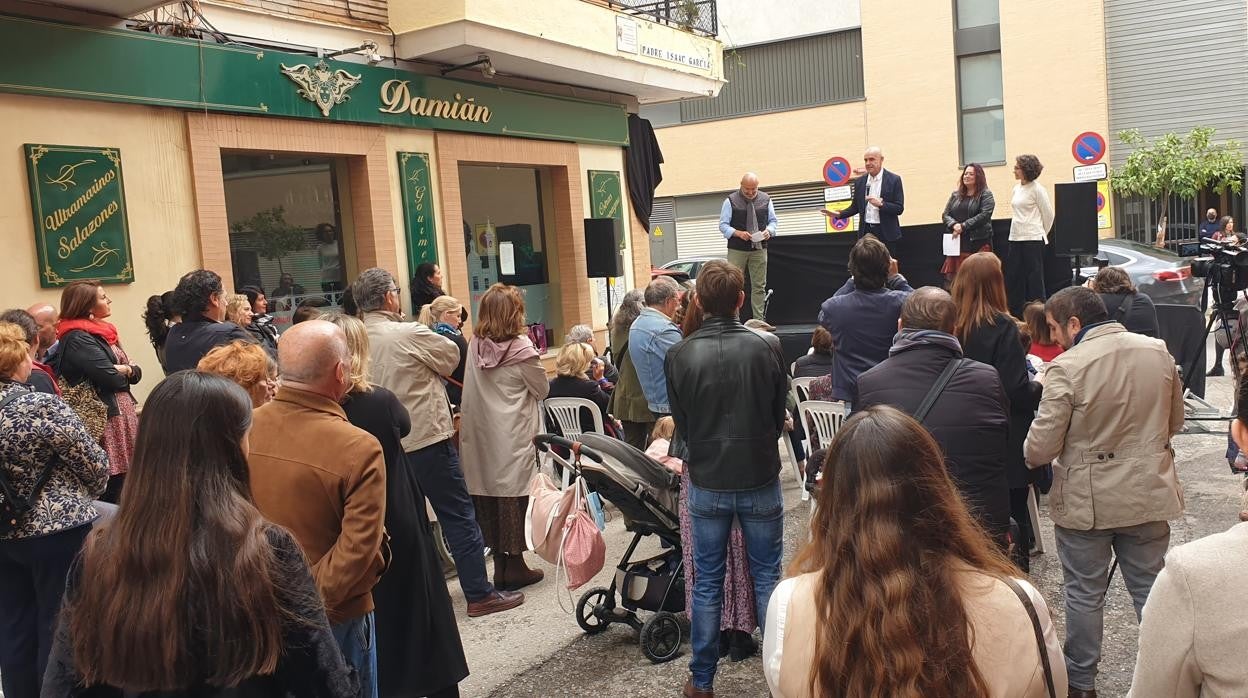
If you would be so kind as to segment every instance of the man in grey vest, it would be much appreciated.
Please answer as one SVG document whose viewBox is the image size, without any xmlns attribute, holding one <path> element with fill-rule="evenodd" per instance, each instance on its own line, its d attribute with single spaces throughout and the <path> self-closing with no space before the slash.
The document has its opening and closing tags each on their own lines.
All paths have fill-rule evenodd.
<svg viewBox="0 0 1248 698">
<path fill-rule="evenodd" d="M 720 230 L 727 241 L 729 262 L 750 275 L 750 301 L 753 318 L 764 319 L 764 304 L 767 276 L 767 244 L 769 239 L 775 235 L 778 221 L 769 196 L 758 189 L 759 181 L 755 173 L 746 173 L 741 180 L 740 189 L 730 194 L 722 204 L 720 218 Z"/>
</svg>

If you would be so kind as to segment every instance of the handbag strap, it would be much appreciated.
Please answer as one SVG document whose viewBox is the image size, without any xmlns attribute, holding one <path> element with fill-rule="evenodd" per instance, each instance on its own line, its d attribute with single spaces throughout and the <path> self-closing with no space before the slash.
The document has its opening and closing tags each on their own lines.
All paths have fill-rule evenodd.
<svg viewBox="0 0 1248 698">
<path fill-rule="evenodd" d="M 937 400 L 947 386 L 956 371 L 962 363 L 962 357 L 954 356 L 946 366 L 933 385 L 916 411 L 913 416 L 915 420 L 922 424 Z"/>
<path fill-rule="evenodd" d="M 21 509 L 29 508 L 31 500 L 37 497 L 50 478 L 53 470 L 60 459 L 58 454 L 53 453 L 47 464 L 43 468 L 32 489 L 28 496 L 24 498 L 18 496 L 14 487 L 3 468 L 0 468 L 0 490 L 9 501 L 15 504 L 20 504 Z M 30 394 L 26 391 L 14 390 L 0 400 L 0 414 L 4 408 L 21 396 Z"/>
<path fill-rule="evenodd" d="M 1030 597 L 1014 579 L 1006 577 L 1004 581 L 1017 596 L 1024 606 L 1028 614 L 1034 633 L 1045 678 L 1046 686 L 1049 698 L 1056 698 L 1056 691 L 1049 657 L 1037 611 Z"/>
<path fill-rule="evenodd" d="M 1116 322 L 1122 322 L 1123 319 L 1136 302 L 1136 296 L 1133 294 L 1123 299 L 1117 309 L 1113 321 Z"/>
</svg>

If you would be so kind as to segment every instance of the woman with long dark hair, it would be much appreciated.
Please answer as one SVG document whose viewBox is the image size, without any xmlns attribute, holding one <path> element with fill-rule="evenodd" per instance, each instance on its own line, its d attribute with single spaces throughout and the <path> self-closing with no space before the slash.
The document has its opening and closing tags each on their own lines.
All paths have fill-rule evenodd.
<svg viewBox="0 0 1248 698">
<path fill-rule="evenodd" d="M 436 298 L 445 294 L 443 287 L 443 276 L 440 268 L 436 263 L 425 262 L 418 265 L 414 276 L 411 282 L 411 291 L 412 311 L 413 315 L 419 315 L 423 306 L 429 304 Z"/>
<path fill-rule="evenodd" d="M 154 348 L 159 362 L 163 371 L 165 364 L 165 343 L 170 327 L 181 321 L 180 314 L 173 310 L 173 291 L 167 291 L 162 294 L 150 296 L 147 300 L 145 309 L 142 316 L 149 339 Z"/>
<path fill-rule="evenodd" d="M 344 330 L 351 357 L 350 376 L 352 387 L 341 404 L 349 422 L 375 436 L 382 446 L 386 465 L 386 501 L 385 524 L 392 556 L 389 567 L 373 589 L 376 622 L 378 687 L 381 698 L 403 698 L 409 696 L 447 697 L 458 696 L 458 685 L 469 673 L 453 608 L 434 541 L 432 527 L 426 512 L 425 497 L 400 441 L 411 431 L 410 415 L 394 393 L 369 381 L 370 366 L 369 337 L 361 319 L 337 312 L 321 317 Z"/>
<path fill-rule="evenodd" d="M 789 571 L 795 576 L 780 583 L 771 596 L 764 635 L 764 670 L 773 695 L 788 698 L 822 696 L 917 698 L 924 696 L 1047 698 L 1049 672 L 1056 695 L 1065 696 L 1067 685 L 1063 654 L 1042 596 L 1012 567 L 973 519 L 948 476 L 939 446 L 921 425 L 893 407 L 876 406 L 854 413 L 832 442 L 811 528 L 811 540 L 798 554 Z M 1044 641 L 1041 648 L 1023 598 L 1034 608 Z"/>
<path fill-rule="evenodd" d="M 986 177 L 982 166 L 977 163 L 972 163 L 965 166 L 959 178 L 958 186 L 948 200 L 942 215 L 943 222 L 949 233 L 960 242 L 960 256 L 948 256 L 940 271 L 951 283 L 962 262 L 971 254 L 983 251 L 991 251 L 993 234 L 991 220 L 995 207 L 995 198 L 987 186 Z"/>
<path fill-rule="evenodd" d="M 130 391 L 130 386 L 138 383 L 143 375 L 140 367 L 132 363 L 121 345 L 117 328 L 106 320 L 111 314 L 111 301 L 102 285 L 95 281 L 73 281 L 63 289 L 57 333 L 60 344 L 52 359 L 54 371 L 72 386 L 88 382 L 107 409 L 107 418 L 101 442 L 109 458 L 110 479 L 102 500 L 116 504 L 120 499 L 125 477 L 133 455 L 138 423 L 137 404 Z"/>
<path fill-rule="evenodd" d="M 1028 469 L 1023 457 L 1023 445 L 1041 397 L 1041 384 L 1031 380 L 1027 367 L 1026 353 L 1016 321 L 1009 313 L 1000 259 L 990 252 L 981 252 L 970 256 L 963 264 L 951 288 L 951 294 L 956 305 L 955 333 L 961 343 L 965 357 L 996 367 L 1011 408 L 1007 452 L 1006 473 L 1010 491 L 1011 515 L 1020 527 L 1022 540 L 1016 542 L 1015 561 L 1023 571 L 1029 571 L 1029 553 L 1035 533 L 1031 529 L 1027 498 L 1029 494 L 1028 486 L 1036 482 L 1041 470 Z"/>
<path fill-rule="evenodd" d="M 650 441 L 651 431 L 655 423 L 655 417 L 650 411 L 633 363 L 629 354 L 629 330 L 644 306 L 643 290 L 634 288 L 625 294 L 610 323 L 610 348 L 612 361 L 618 372 L 618 379 L 610 397 L 608 412 L 620 420 L 625 441 L 638 450 L 645 450 Z"/>
<path fill-rule="evenodd" d="M 89 535 L 78 563 L 71 572 L 42 695 L 47 698 L 160 692 L 161 696 L 358 696 L 358 684 L 332 636 L 320 598 L 300 547 L 287 531 L 265 520 L 251 502 L 247 458 L 252 409 L 247 394 L 227 378 L 186 370 L 169 377 L 155 388 L 146 403 L 125 500 L 114 520 Z"/>
</svg>

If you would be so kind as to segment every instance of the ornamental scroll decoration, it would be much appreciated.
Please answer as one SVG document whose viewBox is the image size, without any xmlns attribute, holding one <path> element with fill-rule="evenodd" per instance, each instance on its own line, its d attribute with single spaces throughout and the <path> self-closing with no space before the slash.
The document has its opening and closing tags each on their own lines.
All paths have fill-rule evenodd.
<svg viewBox="0 0 1248 698">
<path fill-rule="evenodd" d="M 331 71 L 330 67 L 323 59 L 314 66 L 304 64 L 292 66 L 281 64 L 281 72 L 300 87 L 298 94 L 305 99 L 317 105 L 323 116 L 328 117 L 332 108 L 349 100 L 347 92 L 362 82 L 362 75 L 353 75 L 341 69 Z"/>
</svg>

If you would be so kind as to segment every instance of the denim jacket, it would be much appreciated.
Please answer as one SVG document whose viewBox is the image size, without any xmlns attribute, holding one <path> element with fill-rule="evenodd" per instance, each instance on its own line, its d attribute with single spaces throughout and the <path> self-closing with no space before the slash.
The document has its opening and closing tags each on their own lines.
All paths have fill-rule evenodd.
<svg viewBox="0 0 1248 698">
<path fill-rule="evenodd" d="M 679 329 L 664 313 L 646 306 L 631 326 L 629 333 L 629 352 L 649 408 L 653 412 L 659 414 L 671 414 L 666 381 L 664 374 L 664 360 L 669 349 L 683 338 Z"/>
</svg>

